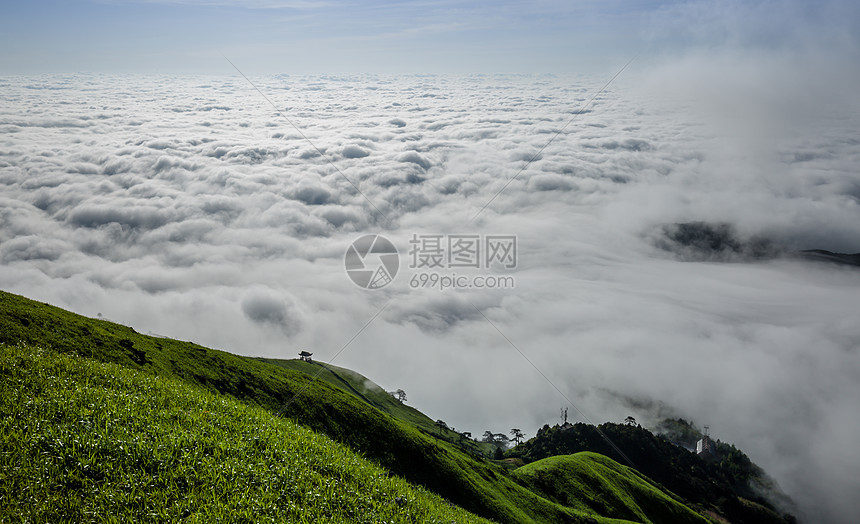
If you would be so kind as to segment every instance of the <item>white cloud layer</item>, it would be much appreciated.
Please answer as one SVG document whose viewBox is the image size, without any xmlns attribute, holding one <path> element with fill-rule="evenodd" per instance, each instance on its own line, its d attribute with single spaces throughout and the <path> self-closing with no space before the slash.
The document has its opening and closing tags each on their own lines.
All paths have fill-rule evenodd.
<svg viewBox="0 0 860 524">
<path fill-rule="evenodd" d="M 109 76 L 5 77 L 0 83 L 0 287 L 156 333 L 247 354 L 291 358 L 302 348 L 327 361 L 391 298 L 386 309 L 336 360 L 390 388 L 403 387 L 416 407 L 474 434 L 517 427 L 533 430 L 555 419 L 563 400 L 471 305 L 475 305 L 595 422 L 655 415 L 626 405 L 623 398 L 664 403 L 670 413 L 710 424 L 713 435 L 749 451 L 815 519 L 844 523 L 859 512 L 860 457 L 852 451 L 860 429 L 855 413 L 860 401 L 860 269 L 785 259 L 725 262 L 686 262 L 654 245 L 663 225 L 679 222 L 727 223 L 743 238 L 760 236 L 787 250 L 860 251 L 860 148 L 856 77 L 829 65 L 813 83 L 783 58 L 718 55 L 703 68 L 700 60 L 682 59 L 652 66 L 626 88 L 610 88 L 541 152 L 604 80 L 579 77 L 492 75 L 460 76 L 280 76 L 254 79 L 258 85 L 362 193 L 357 190 L 240 78 Z M 519 235 L 517 289 L 456 292 L 410 290 L 405 255 L 396 282 L 382 291 L 368 292 L 351 284 L 342 266 L 345 249 L 360 234 L 384 232 L 406 255 L 412 233 L 490 233 Z M 539 152 L 538 158 L 472 223 L 471 217 Z M 391 221 L 375 214 L 365 196 Z"/>
</svg>

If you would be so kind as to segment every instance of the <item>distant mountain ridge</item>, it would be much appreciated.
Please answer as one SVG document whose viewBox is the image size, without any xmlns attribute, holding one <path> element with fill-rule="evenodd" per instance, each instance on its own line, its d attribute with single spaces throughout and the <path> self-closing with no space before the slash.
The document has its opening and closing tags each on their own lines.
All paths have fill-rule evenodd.
<svg viewBox="0 0 860 524">
<path fill-rule="evenodd" d="M 860 268 L 860 253 L 849 254 L 845 253 L 837 253 L 820 249 L 791 250 L 763 235 L 757 235 L 746 237 L 740 234 L 732 224 L 725 222 L 715 222 L 694 221 L 666 224 L 660 227 L 653 239 L 654 244 L 661 249 L 674 253 L 682 259 L 691 261 L 732 262 L 769 260 L 784 257 L 819 262 L 827 262 Z"/>
<path fill-rule="evenodd" d="M 855 266 L 860 267 L 860 253 L 851 254 L 837 253 L 824 250 L 803 250 L 796 254 L 800 257 L 809 260 L 835 263 L 843 265 Z"/>
<path fill-rule="evenodd" d="M 636 470 L 680 497 L 701 513 L 712 512 L 733 523 L 796 523 L 794 515 L 784 513 L 778 506 L 790 506 L 791 502 L 760 467 L 752 463 L 745 454 L 732 445 L 716 441 L 717 460 L 705 461 L 686 448 L 693 446 L 703 435 L 685 420 L 665 420 L 660 426 L 667 436 L 657 435 L 640 426 L 607 423 L 596 426 L 581 423 L 551 426 L 545 425 L 535 437 L 505 452 L 506 458 L 523 460 L 527 464 L 552 457 L 565 456 L 582 452 L 596 452 L 625 464 L 625 458 L 606 442 L 605 436 L 633 462 Z M 769 498 L 764 496 L 765 489 L 771 494 Z"/>
</svg>

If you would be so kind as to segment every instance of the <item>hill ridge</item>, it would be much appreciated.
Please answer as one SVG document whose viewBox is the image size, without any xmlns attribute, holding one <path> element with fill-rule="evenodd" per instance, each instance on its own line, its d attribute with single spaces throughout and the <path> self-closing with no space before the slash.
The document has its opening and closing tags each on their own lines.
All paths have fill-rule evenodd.
<svg viewBox="0 0 860 524">
<path fill-rule="evenodd" d="M 52 352 L 121 366 L 145 375 L 183 382 L 212 394 L 224 395 L 271 412 L 277 412 L 290 400 L 284 415 L 308 428 L 342 443 L 390 472 L 435 493 L 477 515 L 501 522 L 621 522 L 621 515 L 629 514 L 626 507 L 607 507 L 603 515 L 557 503 L 519 481 L 504 465 L 477 456 L 433 433 L 432 420 L 418 410 L 401 404 L 383 390 L 357 389 L 364 399 L 323 379 L 328 374 L 330 380 L 350 382 L 353 371 L 327 368 L 319 377 L 292 368 L 306 368 L 309 364 L 295 360 L 270 362 L 211 349 L 192 343 L 143 335 L 128 327 L 71 313 L 59 308 L 0 291 L 0 343 L 40 345 Z M 367 400 L 387 403 L 386 409 L 398 411 L 400 416 L 414 419 L 415 423 L 406 422 L 372 405 Z M 429 431 L 422 427 L 429 422 Z"/>
</svg>

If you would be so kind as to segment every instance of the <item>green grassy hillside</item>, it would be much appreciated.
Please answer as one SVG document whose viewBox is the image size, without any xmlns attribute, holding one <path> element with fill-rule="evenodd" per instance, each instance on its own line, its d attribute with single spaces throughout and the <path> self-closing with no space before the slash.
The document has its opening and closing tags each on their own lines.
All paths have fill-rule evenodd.
<svg viewBox="0 0 860 524">
<path fill-rule="evenodd" d="M 766 476 L 761 468 L 753 464 L 746 455 L 732 445 L 717 443 L 718 459 L 707 461 L 668 440 L 638 426 L 607 423 L 597 427 L 579 423 L 573 425 L 542 428 L 535 437 L 506 452 L 507 457 L 521 459 L 527 463 L 555 456 L 564 456 L 586 451 L 595 452 L 619 461 L 624 460 L 598 432 L 598 428 L 633 462 L 637 471 L 666 489 L 683 498 L 691 507 L 718 515 L 733 523 L 780 524 L 794 521 L 794 516 L 779 513 L 771 500 L 765 499 L 753 485 L 765 485 Z"/>
<path fill-rule="evenodd" d="M 458 433 L 446 428 L 440 428 L 435 421 L 420 411 L 398 400 L 389 393 L 366 377 L 352 370 L 317 361 L 307 362 L 300 360 L 269 359 L 259 358 L 258 360 L 312 375 L 346 391 L 366 403 L 418 429 L 424 434 L 445 440 L 470 453 L 491 457 L 496 449 L 495 445 L 464 438 Z"/>
<path fill-rule="evenodd" d="M 555 456 L 531 463 L 515 470 L 514 477 L 537 492 L 560 504 L 603 515 L 645 523 L 707 523 L 705 519 L 688 508 L 654 485 L 635 470 L 621 465 L 602 455 L 588 452 L 582 452 L 574 455 Z"/>
<path fill-rule="evenodd" d="M 0 459 L 4 466 L 0 478 L 0 522 L 157 522 L 162 521 L 209 522 L 485 522 L 422 488 L 411 485 L 328 438 L 261 409 L 174 380 L 158 378 L 126 368 L 28 346 L 0 346 Z"/>
<path fill-rule="evenodd" d="M 188 342 L 142 335 L 131 328 L 106 321 L 88 318 L 12 294 L 0 292 L 0 343 L 8 344 L 4 350 L 19 344 L 42 347 L 61 358 L 85 358 L 91 361 L 117 365 L 153 380 L 180 382 L 204 395 L 220 395 L 247 405 L 257 413 L 277 413 L 343 444 L 395 475 L 435 493 L 475 514 L 501 522 L 613 522 L 584 506 L 563 504 L 540 492 L 536 492 L 505 468 L 426 432 L 427 417 L 395 400 L 381 390 L 363 391 L 359 389 L 359 375 L 340 368 L 328 367 L 316 378 L 319 364 L 271 362 L 210 349 Z M 90 412 L 104 409 L 100 403 L 92 402 Z M 130 489 L 139 482 L 130 476 L 126 486 Z M 174 417 L 185 417 L 183 413 L 172 413 Z M 195 423 L 187 431 L 198 431 Z M 135 438 L 130 429 L 127 438 Z"/>
<path fill-rule="evenodd" d="M 426 488 L 479 515 L 504 522 L 550 522 L 568 519 L 575 522 L 583 515 L 542 498 L 505 476 L 503 469 L 487 461 L 477 459 L 445 441 L 429 437 L 410 425 L 376 409 L 340 388 L 302 372 L 186 342 L 142 335 L 131 328 L 102 320 L 92 319 L 12 294 L 0 292 L 0 343 L 40 345 L 65 354 L 89 357 L 99 361 L 119 364 L 153 376 L 180 380 L 213 393 L 226 394 L 238 400 L 276 412 L 345 444 L 396 474 Z"/>
</svg>

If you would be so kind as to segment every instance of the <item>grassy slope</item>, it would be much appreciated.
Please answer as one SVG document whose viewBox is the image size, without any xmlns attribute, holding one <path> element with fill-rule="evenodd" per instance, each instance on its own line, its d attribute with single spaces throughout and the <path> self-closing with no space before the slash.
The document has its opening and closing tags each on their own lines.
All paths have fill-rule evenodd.
<svg viewBox="0 0 860 524">
<path fill-rule="evenodd" d="M 348 392 L 372 406 L 401 420 L 408 422 L 417 427 L 425 429 L 433 429 L 434 421 L 419 411 L 400 402 L 380 387 L 362 375 L 353 371 L 330 364 L 315 361 L 310 363 L 299 360 L 267 359 L 260 358 L 258 360 L 289 369 L 312 375 Z"/>
<path fill-rule="evenodd" d="M 252 407 L 225 396 L 213 394 L 175 380 L 157 378 L 131 369 L 27 346 L 0 346 L 0 460 L 4 465 L 0 478 L 0 522 L 101 522 L 113 518 L 118 521 L 259 522 L 487 522 L 400 478 L 387 476 L 387 471 L 363 459 L 345 446 L 258 407 Z"/>
<path fill-rule="evenodd" d="M 418 410 L 399 401 L 379 386 L 362 375 L 354 371 L 329 364 L 316 361 L 310 363 L 299 360 L 267 359 L 260 358 L 258 360 L 274 364 L 285 368 L 303 372 L 319 378 L 350 393 L 370 405 L 400 420 L 408 423 L 428 435 L 448 441 L 469 452 L 491 457 L 497 446 L 492 444 L 461 438 L 457 432 L 439 428 L 434 420 Z"/>
<path fill-rule="evenodd" d="M 768 502 L 748 487 L 747 476 L 752 472 L 763 475 L 760 468 L 752 464 L 744 454 L 732 446 L 720 444 L 721 459 L 716 462 L 708 462 L 643 428 L 621 424 L 606 423 L 599 426 L 602 432 L 632 460 L 638 471 L 671 492 L 683 498 L 689 506 L 706 511 L 714 511 L 734 523 L 783 524 L 792 517 L 780 515 L 767 506 Z M 530 462 L 558 455 L 569 455 L 584 451 L 595 452 L 619 461 L 623 460 L 606 442 L 593 425 L 578 423 L 566 428 L 557 426 L 540 430 L 537 436 L 506 452 L 506 456 Z"/>
<path fill-rule="evenodd" d="M 101 362 L 115 363 L 163 379 L 175 379 L 210 392 L 229 395 L 243 402 L 273 411 L 284 409 L 284 415 L 349 446 L 391 471 L 444 497 L 479 515 L 504 522 L 578 522 L 590 517 L 609 522 L 593 513 L 565 507 L 531 491 L 511 478 L 507 470 L 489 461 L 477 458 L 444 440 L 430 437 L 411 424 L 392 416 L 338 387 L 298 370 L 207 348 L 191 343 L 142 335 L 128 327 L 84 317 L 12 294 L 0 292 L 0 341 L 8 344 L 27 343 L 53 349 L 57 352 L 88 357 Z"/>
<path fill-rule="evenodd" d="M 636 471 L 621 465 L 602 455 L 588 452 L 552 457 L 533 462 L 514 471 L 514 477 L 538 492 L 559 503 L 585 511 L 591 511 L 603 515 L 642 522 L 705 523 L 706 520 L 655 486 Z"/>
<path fill-rule="evenodd" d="M 186 342 L 142 335 L 128 327 L 101 320 L 91 319 L 9 293 L 0 292 L 0 341 L 9 344 L 26 343 L 48 347 L 63 353 L 74 354 L 114 363 L 164 378 L 176 378 L 214 393 L 227 394 L 239 400 L 278 412 L 286 405 L 285 416 L 348 445 L 391 471 L 444 497 L 479 515 L 505 522 L 551 522 L 569 519 L 576 521 L 582 515 L 536 495 L 507 477 L 502 469 L 487 461 L 477 459 L 444 441 L 428 437 L 415 428 L 376 409 L 339 388 L 300 372 Z"/>
</svg>

